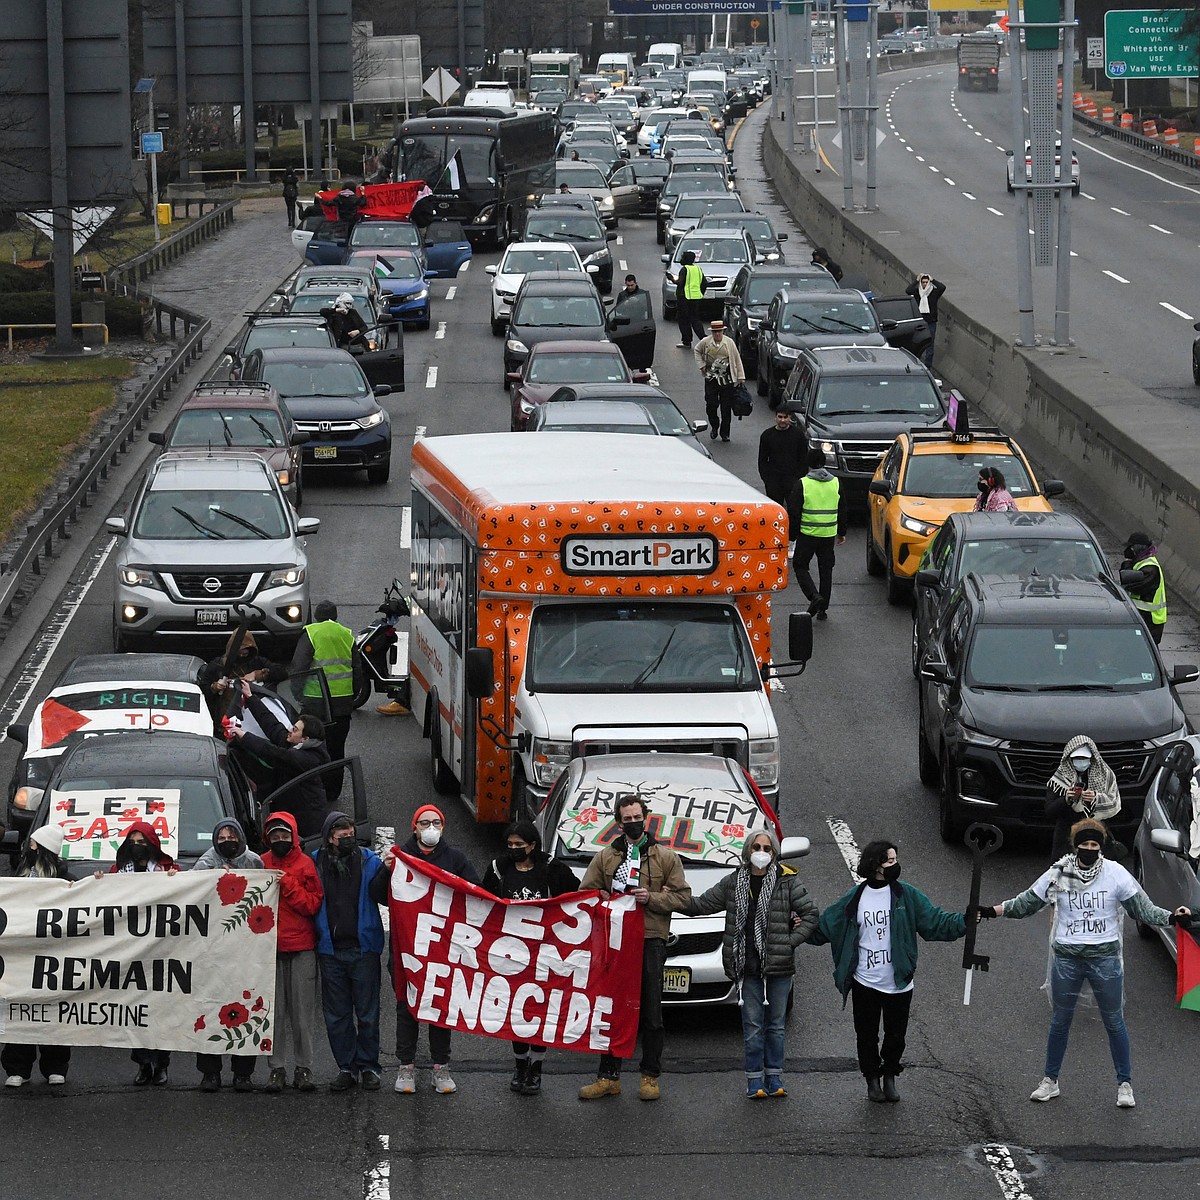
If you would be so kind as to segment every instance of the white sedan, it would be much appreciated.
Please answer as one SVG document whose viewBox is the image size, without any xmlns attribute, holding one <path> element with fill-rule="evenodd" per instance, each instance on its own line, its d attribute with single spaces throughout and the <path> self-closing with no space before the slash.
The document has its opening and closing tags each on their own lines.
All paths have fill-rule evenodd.
<svg viewBox="0 0 1200 1200">
<path fill-rule="evenodd" d="M 509 323 L 512 304 L 524 276 L 532 271 L 549 271 L 563 273 L 593 274 L 599 269 L 593 265 L 586 270 L 575 247 L 567 243 L 527 242 L 515 242 L 508 246 L 499 264 L 486 266 L 485 271 L 493 280 L 491 295 L 491 327 L 494 336 L 502 336 Z"/>
</svg>

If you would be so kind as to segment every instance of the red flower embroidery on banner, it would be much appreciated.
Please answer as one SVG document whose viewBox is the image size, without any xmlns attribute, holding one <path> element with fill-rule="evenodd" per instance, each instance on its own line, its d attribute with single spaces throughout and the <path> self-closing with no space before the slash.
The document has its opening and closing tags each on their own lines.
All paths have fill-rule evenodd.
<svg viewBox="0 0 1200 1200">
<path fill-rule="evenodd" d="M 60 801 L 55 806 L 56 811 L 69 811 L 71 806 L 70 801 Z"/>
<path fill-rule="evenodd" d="M 258 1045 L 263 1052 L 270 1053 L 272 1048 L 272 1040 L 269 1038 L 263 1038 Z"/>
<path fill-rule="evenodd" d="M 263 1010 L 265 1006 L 264 997 L 259 996 L 255 1001 L 252 1007 L 252 1012 L 258 1012 Z"/>
<path fill-rule="evenodd" d="M 152 800 L 147 802 L 147 812 L 150 814 L 165 812 L 165 802 Z"/>
<path fill-rule="evenodd" d="M 245 1005 L 236 1002 L 222 1006 L 219 1012 L 220 1023 L 227 1028 L 232 1028 L 244 1024 L 249 1018 L 250 1014 Z"/>
<path fill-rule="evenodd" d="M 126 818 L 135 819 L 141 815 L 141 811 L 138 807 L 134 806 L 122 811 L 122 816 Z"/>
<path fill-rule="evenodd" d="M 200 1032 L 206 1028 L 206 1023 L 205 1016 L 201 1015 L 194 1023 L 194 1032 Z"/>
<path fill-rule="evenodd" d="M 258 905 L 251 909 L 247 919 L 247 923 L 251 931 L 256 934 L 268 933 L 274 926 L 275 922 L 272 907 L 265 905 Z"/>
<path fill-rule="evenodd" d="M 245 877 L 229 872 L 223 872 L 216 885 L 217 893 L 223 905 L 227 906 L 238 903 L 245 895 L 247 888 L 247 881 Z"/>
<path fill-rule="evenodd" d="M 249 1000 L 252 995 L 252 991 L 244 990 L 242 995 L 244 1000 Z"/>
</svg>

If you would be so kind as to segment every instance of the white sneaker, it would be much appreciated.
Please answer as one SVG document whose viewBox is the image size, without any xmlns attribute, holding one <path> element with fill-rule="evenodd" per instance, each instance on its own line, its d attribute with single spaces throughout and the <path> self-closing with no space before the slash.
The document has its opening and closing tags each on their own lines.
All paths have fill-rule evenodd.
<svg viewBox="0 0 1200 1200">
<path fill-rule="evenodd" d="M 66 1076 L 61 1074 L 50 1074 L 47 1079 L 47 1083 L 51 1086 L 60 1086 L 66 1084 Z"/>
<path fill-rule="evenodd" d="M 1134 1108 L 1136 1104 L 1131 1083 L 1124 1082 L 1119 1085 L 1117 1096 L 1117 1106 L 1123 1108 Z"/>
<path fill-rule="evenodd" d="M 432 1074 L 433 1087 L 438 1093 L 446 1095 L 455 1093 L 457 1089 L 456 1084 L 449 1072 L 448 1065 L 440 1065 L 434 1064 Z"/>
<path fill-rule="evenodd" d="M 1061 1094 L 1058 1082 L 1048 1077 L 1044 1077 L 1029 1097 L 1031 1101 L 1045 1102 L 1057 1097 Z"/>
<path fill-rule="evenodd" d="M 401 1065 L 398 1070 L 394 1086 L 394 1092 L 404 1094 L 415 1094 L 415 1073 L 413 1065 Z"/>
<path fill-rule="evenodd" d="M 15 1074 L 7 1077 L 5 1081 L 5 1086 L 11 1088 L 19 1088 L 28 1081 L 22 1076 Z"/>
</svg>

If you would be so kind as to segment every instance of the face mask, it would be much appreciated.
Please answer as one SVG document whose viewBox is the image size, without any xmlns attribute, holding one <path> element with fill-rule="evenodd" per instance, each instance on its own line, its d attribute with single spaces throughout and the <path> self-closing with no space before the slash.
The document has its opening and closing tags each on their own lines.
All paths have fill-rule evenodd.
<svg viewBox="0 0 1200 1200">
<path fill-rule="evenodd" d="M 149 862 L 151 854 L 150 847 L 144 844 L 133 844 L 130 850 L 130 857 L 135 864 L 141 865 Z"/>
<path fill-rule="evenodd" d="M 427 827 L 419 831 L 419 836 L 420 842 L 428 848 L 436 847 L 440 842 L 442 835 L 442 830 L 435 827 Z"/>
<path fill-rule="evenodd" d="M 285 857 L 292 850 L 293 842 L 289 839 L 281 839 L 272 841 L 270 845 L 272 853 L 280 858 Z"/>
<path fill-rule="evenodd" d="M 986 481 L 982 479 L 978 481 L 978 491 L 981 493 L 988 491 L 988 485 Z"/>
<path fill-rule="evenodd" d="M 645 826 L 643 821 L 623 822 L 622 827 L 624 835 L 629 842 L 637 842 L 642 838 Z"/>
<path fill-rule="evenodd" d="M 764 869 L 769 866 L 772 861 L 772 852 L 759 850 L 751 852 L 750 861 L 752 866 L 757 869 Z"/>
<path fill-rule="evenodd" d="M 899 877 L 901 873 L 901 865 L 898 863 L 882 867 L 882 873 L 884 881 L 888 883 L 895 882 Z"/>
<path fill-rule="evenodd" d="M 1082 774 L 1087 772 L 1091 764 L 1091 757 L 1072 757 L 1071 762 L 1073 767 L 1077 773 Z"/>
<path fill-rule="evenodd" d="M 355 852 L 357 848 L 354 837 L 346 837 L 338 840 L 334 844 L 334 849 L 338 856 L 344 859 L 352 856 Z"/>
<path fill-rule="evenodd" d="M 216 850 L 219 855 L 227 860 L 231 860 L 239 855 L 240 849 L 240 843 L 236 841 L 223 841 L 216 843 Z"/>
<path fill-rule="evenodd" d="M 1096 863 L 1100 855 L 1100 851 L 1093 849 L 1081 849 L 1075 850 L 1075 856 L 1078 863 L 1081 867 L 1090 867 Z"/>
<path fill-rule="evenodd" d="M 529 853 L 527 849 L 523 847 L 509 847 L 508 854 L 511 860 L 515 863 L 521 863 L 527 860 Z"/>
</svg>

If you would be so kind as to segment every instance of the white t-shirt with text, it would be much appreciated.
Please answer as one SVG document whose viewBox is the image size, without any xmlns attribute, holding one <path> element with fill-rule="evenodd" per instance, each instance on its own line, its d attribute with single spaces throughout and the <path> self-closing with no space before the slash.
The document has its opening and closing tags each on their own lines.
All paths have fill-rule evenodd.
<svg viewBox="0 0 1200 1200">
<path fill-rule="evenodd" d="M 858 961 L 854 977 L 859 984 L 881 992 L 893 994 L 910 991 L 913 987 L 912 981 L 904 988 L 897 987 L 891 953 L 891 908 L 892 896 L 890 887 L 876 888 L 868 887 L 863 888 L 859 901 L 857 919 L 859 930 Z"/>
<path fill-rule="evenodd" d="M 1064 944 L 1093 945 L 1118 941 L 1120 937 L 1119 923 L 1120 905 L 1138 892 L 1139 888 L 1133 876 L 1122 866 L 1104 859 L 1096 878 L 1089 884 L 1077 890 L 1057 889 L 1054 896 L 1055 916 L 1054 941 Z M 1048 900 L 1051 886 L 1058 874 L 1053 867 L 1032 884 L 1032 890 L 1044 900 Z"/>
</svg>

